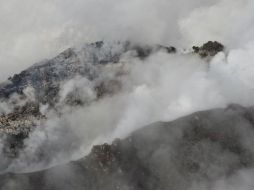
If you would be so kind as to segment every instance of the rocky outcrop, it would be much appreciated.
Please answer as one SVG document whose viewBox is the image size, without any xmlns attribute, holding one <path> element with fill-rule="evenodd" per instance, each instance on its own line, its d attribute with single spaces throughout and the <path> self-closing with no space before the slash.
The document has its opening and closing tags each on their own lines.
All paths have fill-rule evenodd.
<svg viewBox="0 0 254 190">
<path fill-rule="evenodd" d="M 20 151 L 23 147 L 23 140 L 28 137 L 30 132 L 36 125 L 40 121 L 44 121 L 42 120 L 46 119 L 44 115 L 41 114 L 39 109 L 39 104 L 35 102 L 28 102 L 21 106 L 16 106 L 12 112 L 8 114 L 4 114 L 0 116 L 0 132 L 1 136 L 5 135 L 4 145 L 2 154 L 3 152 L 7 158 L 14 158 L 18 155 L 19 149 Z"/>
<path fill-rule="evenodd" d="M 162 190 L 170 189 L 174 190 L 189 189 L 192 184 L 197 184 L 202 181 L 203 188 L 212 187 L 214 181 L 221 179 L 226 179 L 233 175 L 238 171 L 245 168 L 251 168 L 254 163 L 254 153 L 252 148 L 254 133 L 254 108 L 246 108 L 236 105 L 232 105 L 225 109 L 217 109 L 195 113 L 172 122 L 159 122 L 145 127 L 135 132 L 125 139 L 114 141 L 111 145 L 106 144 L 93 147 L 90 154 L 82 159 L 67 164 L 43 171 L 26 174 L 5 174 L 0 176 L 0 188 L 7 190 L 11 189 L 28 190 L 32 189 L 63 190 L 74 190 L 85 189 L 90 190 L 97 189 L 109 190 L 116 189 L 150 190 Z"/>
<path fill-rule="evenodd" d="M 218 52 L 222 52 L 224 50 L 224 46 L 220 43 L 216 41 L 212 42 L 214 41 L 210 41 L 204 44 L 200 47 L 194 46 L 193 47 L 194 52 L 198 54 L 203 58 L 210 56 L 215 56 Z"/>
</svg>

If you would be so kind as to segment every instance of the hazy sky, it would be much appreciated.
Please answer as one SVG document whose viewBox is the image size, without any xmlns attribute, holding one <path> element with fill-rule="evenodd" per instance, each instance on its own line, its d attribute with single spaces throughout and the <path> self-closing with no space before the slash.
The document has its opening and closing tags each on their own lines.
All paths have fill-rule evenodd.
<svg viewBox="0 0 254 190">
<path fill-rule="evenodd" d="M 149 43 L 158 43 L 178 45 L 189 41 L 182 38 L 182 33 L 188 33 L 188 37 L 192 38 L 189 29 L 193 23 L 189 19 L 191 14 L 198 22 L 207 23 L 197 19 L 205 17 L 199 15 L 194 11 L 216 4 L 219 0 L 177 0 L 106 0 L 28 0 L 24 1 L 16 0 L 0 0 L 0 80 L 6 79 L 10 75 L 17 72 L 42 59 L 50 58 L 65 49 L 76 44 L 104 39 L 118 39 L 122 40 L 129 39 Z M 195 34 L 198 35 L 199 28 L 195 28 Z M 187 24 L 183 21 L 187 18 Z M 209 18 L 215 15 L 208 15 Z M 203 31 L 202 35 L 206 37 Z M 199 27 L 207 27 L 202 25 Z"/>
</svg>

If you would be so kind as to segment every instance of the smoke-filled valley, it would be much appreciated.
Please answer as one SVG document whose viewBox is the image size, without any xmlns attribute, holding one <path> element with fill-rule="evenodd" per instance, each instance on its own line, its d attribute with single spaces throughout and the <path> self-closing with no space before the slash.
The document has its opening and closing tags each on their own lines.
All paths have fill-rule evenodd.
<svg viewBox="0 0 254 190">
<path fill-rule="evenodd" d="M 0 0 L 1 24 L 0 65 L 1 82 L 0 91 L 0 190 L 61 189 L 107 189 L 141 190 L 184 189 L 208 189 L 214 190 L 235 189 L 252 190 L 254 185 L 254 151 L 253 147 L 254 127 L 254 84 L 254 70 L 253 5 L 251 0 L 179 1 L 154 0 L 122 1 L 111 0 L 79 1 L 29 1 L 23 4 L 16 0 L 6 1 Z M 34 10 L 28 11 L 30 5 Z"/>
</svg>

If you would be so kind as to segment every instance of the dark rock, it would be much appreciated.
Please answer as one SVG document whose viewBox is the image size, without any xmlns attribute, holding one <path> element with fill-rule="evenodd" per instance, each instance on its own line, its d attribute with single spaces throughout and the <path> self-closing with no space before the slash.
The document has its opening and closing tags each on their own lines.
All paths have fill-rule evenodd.
<svg viewBox="0 0 254 190">
<path fill-rule="evenodd" d="M 104 42 L 102 41 L 97 41 L 97 42 L 90 44 L 96 47 L 97 48 L 101 48 L 104 44 Z"/>
<path fill-rule="evenodd" d="M 169 46 L 163 46 L 159 45 L 158 48 L 159 50 L 163 49 L 166 50 L 167 53 L 176 53 L 177 51 L 177 49 L 176 48 L 172 46 L 168 47 Z"/>
<path fill-rule="evenodd" d="M 137 58 L 138 57 L 142 59 L 146 58 L 147 57 L 151 54 L 153 50 L 152 47 L 146 46 L 134 46 L 134 48 L 137 54 Z"/>
<path fill-rule="evenodd" d="M 8 114 L 4 114 L 0 116 L 0 134 L 5 135 L 3 153 L 8 158 L 13 158 L 17 157 L 19 151 L 22 150 L 23 146 L 23 141 L 28 137 L 30 132 L 36 125 L 36 121 L 43 120 L 45 119 L 45 116 L 40 113 L 40 111 L 39 104 L 34 102 L 27 102 L 25 105 L 21 106 L 16 106 L 12 112 Z"/>
<path fill-rule="evenodd" d="M 194 52 L 200 55 L 201 57 L 214 56 L 219 52 L 223 51 L 224 50 L 224 46 L 220 43 L 216 41 L 212 42 L 213 41 L 210 41 L 204 44 L 204 45 L 200 47 L 194 46 L 193 47 Z"/>
</svg>

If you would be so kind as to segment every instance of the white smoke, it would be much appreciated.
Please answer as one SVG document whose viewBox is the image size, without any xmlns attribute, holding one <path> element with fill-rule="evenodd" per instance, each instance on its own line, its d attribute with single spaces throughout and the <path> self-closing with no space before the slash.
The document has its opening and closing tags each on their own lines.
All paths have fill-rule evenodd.
<svg viewBox="0 0 254 190">
<path fill-rule="evenodd" d="M 120 91 L 115 94 L 106 96 L 101 99 L 94 101 L 95 97 L 91 87 L 95 85 L 85 79 L 79 77 L 64 84 L 60 95 L 64 99 L 70 91 L 75 92 L 88 102 L 85 106 L 72 108 L 64 105 L 65 103 L 61 98 L 61 117 L 56 116 L 55 113 L 47 113 L 49 119 L 46 123 L 38 127 L 25 142 L 26 149 L 22 151 L 20 156 L 9 169 L 14 170 L 35 170 L 78 159 L 88 153 L 92 145 L 111 141 L 117 138 L 123 138 L 127 136 L 132 132 L 144 126 L 157 121 L 170 121 L 194 112 L 213 108 L 224 107 L 231 103 L 236 103 L 246 106 L 253 105 L 254 87 L 252 83 L 254 76 L 252 75 L 254 67 L 252 63 L 253 49 L 250 45 L 244 49 L 232 50 L 227 56 L 223 53 L 219 53 L 211 60 L 210 64 L 204 60 L 200 59 L 198 55 L 190 54 L 171 54 L 161 51 L 151 55 L 148 59 L 144 60 L 137 59 L 128 54 L 122 58 L 119 64 L 115 65 L 108 65 L 104 72 L 109 74 L 101 73 L 101 76 L 110 76 L 114 79 L 120 68 L 125 74 L 120 77 L 122 86 Z"/>
<path fill-rule="evenodd" d="M 124 137 L 139 128 L 153 122 L 160 121 L 168 121 L 201 110 L 226 106 L 231 103 L 236 103 L 246 106 L 254 105 L 254 74 L 254 41 L 253 35 L 254 29 L 253 20 L 254 3 L 249 0 L 223 0 L 209 1 L 193 0 L 189 1 L 147 0 L 131 1 L 115 0 L 104 1 L 100 0 L 78 0 L 74 2 L 69 0 L 35 1 L 29 0 L 25 4 L 17 0 L 1 1 L 0 3 L 1 32 L 0 59 L 1 79 L 26 67 L 32 63 L 46 57 L 50 57 L 67 47 L 100 39 L 129 40 L 140 43 L 163 44 L 169 44 L 186 47 L 203 43 L 209 40 L 217 40 L 225 44 L 228 48 L 227 53 L 219 53 L 209 63 L 192 54 L 170 54 L 160 51 L 152 55 L 148 59 L 140 60 L 128 54 L 124 55 L 119 64 L 124 74 L 118 78 L 123 86 L 118 93 L 104 97 L 96 102 L 95 92 L 91 88 L 96 84 L 92 84 L 86 79 L 77 78 L 64 84 L 61 93 L 61 103 L 65 100 L 69 93 L 76 89 L 82 99 L 88 100 L 89 104 L 83 107 L 74 108 L 64 107 L 60 118 L 53 113 L 47 113 L 47 106 L 41 109 L 48 114 L 49 120 L 44 124 L 38 127 L 25 142 L 26 148 L 15 162 L 10 166 L 10 170 L 36 170 L 76 159 L 85 155 L 93 144 Z M 249 183 L 253 171 L 245 171 L 234 178 L 241 181 L 239 183 L 223 180 L 215 185 L 215 189 L 238 189 L 239 184 Z M 116 69 L 111 66 L 104 75 L 110 78 L 116 77 Z M 40 161 L 38 151 L 42 152 L 46 160 Z M 27 96 L 32 94 L 28 91 Z"/>
<path fill-rule="evenodd" d="M 197 8 L 190 13 L 189 16 L 179 21 L 180 30 L 182 34 L 184 41 L 190 44 L 199 44 L 212 39 L 217 40 L 223 43 L 229 47 L 235 48 L 242 47 L 247 44 L 253 41 L 253 32 L 254 28 L 253 23 L 253 11 L 254 5 L 253 1 L 247 0 L 240 1 L 236 0 L 222 0 L 212 6 L 202 7 Z"/>
</svg>

